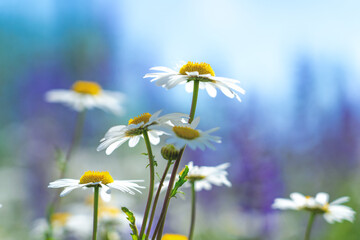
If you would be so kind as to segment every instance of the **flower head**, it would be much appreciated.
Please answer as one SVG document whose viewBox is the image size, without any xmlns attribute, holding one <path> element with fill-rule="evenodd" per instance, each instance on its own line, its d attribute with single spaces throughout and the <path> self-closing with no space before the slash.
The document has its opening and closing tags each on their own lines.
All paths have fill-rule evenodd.
<svg viewBox="0 0 360 240">
<path fill-rule="evenodd" d="M 230 165 L 230 163 L 224 163 L 214 167 L 210 166 L 194 166 L 193 162 L 189 162 L 187 166 L 189 170 L 186 177 L 188 181 L 182 186 L 186 188 L 192 187 L 189 182 L 193 181 L 195 185 L 195 191 L 208 190 L 212 190 L 212 185 L 219 186 L 224 185 L 231 188 L 231 182 L 227 178 L 228 173 L 226 170 Z M 163 182 L 164 186 L 161 191 L 166 189 L 169 183 L 169 180 Z M 170 178 L 170 173 L 167 176 L 168 179 Z M 178 174 L 181 175 L 183 170 Z M 177 175 L 177 179 L 179 178 Z"/>
<path fill-rule="evenodd" d="M 123 192 L 125 192 L 133 195 L 136 192 L 142 193 L 138 190 L 146 187 L 140 186 L 135 182 L 143 182 L 143 180 L 113 180 L 112 176 L 108 172 L 88 171 L 83 174 L 83 175 L 79 180 L 71 179 L 60 179 L 49 183 L 49 188 L 60 188 L 64 187 L 65 188 L 60 194 L 61 198 L 62 197 L 68 194 L 72 191 L 79 188 L 84 188 L 97 186 L 101 186 L 101 196 L 104 201 L 109 201 L 111 198 L 111 189 L 109 188 L 114 188 Z"/>
<path fill-rule="evenodd" d="M 115 114 L 123 114 L 123 108 L 120 104 L 124 101 L 124 94 L 119 92 L 107 91 L 103 90 L 100 85 L 95 82 L 87 81 L 76 81 L 70 90 L 60 89 L 51 90 L 46 93 L 45 97 L 46 101 L 51 102 L 58 103 L 62 103 L 70 107 L 75 110 L 80 112 L 86 109 L 98 108 L 103 110 L 112 112 Z"/>
<path fill-rule="evenodd" d="M 240 82 L 237 80 L 221 77 L 215 76 L 215 73 L 209 64 L 201 62 L 202 63 L 193 62 L 189 61 L 187 64 L 182 65 L 178 71 L 165 67 L 154 67 L 149 69 L 161 72 L 149 73 L 144 76 L 144 78 L 152 78 L 151 82 L 152 81 L 156 81 L 156 85 L 161 86 L 169 90 L 179 84 L 185 84 L 186 91 L 191 92 L 193 89 L 193 85 L 194 81 L 199 81 L 199 89 L 205 89 L 211 97 L 215 97 L 217 94 L 217 89 L 223 92 L 227 97 L 231 98 L 235 98 L 241 101 L 238 93 L 245 94 L 245 90 L 238 86 Z"/>
<path fill-rule="evenodd" d="M 314 197 L 309 196 L 305 196 L 299 193 L 294 193 L 290 194 L 290 199 L 276 198 L 272 206 L 273 208 L 278 209 L 285 210 L 289 209 L 294 210 L 304 210 L 312 212 L 319 214 L 322 214 L 324 218 L 328 223 L 341 222 L 345 220 L 353 222 L 355 213 L 350 207 L 342 205 L 341 204 L 349 201 L 349 197 L 342 197 L 330 203 L 329 202 L 329 194 L 321 192 Z"/>
<path fill-rule="evenodd" d="M 163 235 L 162 240 L 188 240 L 188 238 L 186 236 L 177 234 L 164 234 L 164 237 Z"/>
<path fill-rule="evenodd" d="M 205 150 L 205 147 L 208 147 L 212 149 L 216 149 L 215 148 L 212 143 L 213 142 L 217 143 L 221 143 L 221 138 L 209 134 L 219 129 L 218 128 L 214 128 L 204 132 L 200 130 L 196 129 L 196 128 L 200 121 L 200 117 L 196 117 L 191 124 L 179 122 L 174 125 L 167 125 L 151 126 L 150 129 L 155 129 L 163 131 L 167 135 L 169 135 L 166 141 L 169 144 L 173 144 L 177 148 L 181 148 L 187 145 L 192 149 L 200 148 L 201 150 Z"/>
<path fill-rule="evenodd" d="M 97 149 L 99 151 L 106 149 L 106 154 L 108 155 L 112 153 L 115 149 L 119 147 L 124 143 L 129 140 L 129 147 L 133 147 L 137 145 L 141 138 L 143 138 L 143 134 L 145 130 L 147 131 L 151 144 L 155 145 L 159 144 L 160 140 L 160 136 L 164 134 L 163 130 L 152 129 L 148 127 L 158 125 L 166 125 L 170 122 L 174 124 L 181 122 L 182 119 L 188 117 L 186 114 L 178 113 L 167 114 L 160 117 L 161 110 L 153 114 L 147 113 L 142 114 L 129 120 L 127 125 L 121 125 L 115 126 L 109 129 L 105 135 Z"/>
</svg>

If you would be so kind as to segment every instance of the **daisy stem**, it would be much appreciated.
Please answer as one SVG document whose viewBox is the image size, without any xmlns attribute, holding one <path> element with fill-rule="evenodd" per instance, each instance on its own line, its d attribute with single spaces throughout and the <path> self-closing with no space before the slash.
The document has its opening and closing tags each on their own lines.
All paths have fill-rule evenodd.
<svg viewBox="0 0 360 240">
<path fill-rule="evenodd" d="M 198 97 L 199 85 L 199 81 L 197 80 L 198 81 L 194 81 L 193 95 L 191 107 L 190 114 L 188 122 L 189 124 L 193 121 L 195 114 L 197 102 Z"/>
<path fill-rule="evenodd" d="M 310 238 L 310 236 L 313 224 L 316 214 L 315 212 L 312 212 L 310 216 L 306 230 L 305 236 L 304 240 L 309 240 Z"/>
<path fill-rule="evenodd" d="M 142 225 L 139 236 L 140 238 L 141 240 L 145 231 L 146 226 L 149 213 L 151 205 L 154 189 L 154 176 L 155 178 L 154 169 L 154 161 L 152 151 L 148 134 L 146 130 L 144 130 L 143 134 L 148 153 L 149 160 L 150 176 L 150 183 L 148 197 L 146 206 L 143 220 Z"/>
<path fill-rule="evenodd" d="M 157 234 L 157 240 L 161 240 L 164 226 L 167 212 L 169 204 L 171 197 L 171 193 L 175 180 L 182 156 L 186 146 L 184 146 L 180 151 L 179 155 L 175 162 L 172 173 L 170 179 L 168 187 L 164 201 L 163 206 L 155 231 L 153 238 L 154 240 Z M 192 102 L 189 117 L 188 123 L 190 123 L 193 121 L 195 114 L 198 96 L 199 86 L 199 81 L 195 79 L 194 84 Z"/>
<path fill-rule="evenodd" d="M 93 222 L 93 235 L 92 240 L 96 240 L 97 236 L 97 229 L 98 213 L 98 205 L 99 189 L 99 185 L 96 185 L 94 188 L 94 210 L 93 217 L 94 215 Z"/>
<path fill-rule="evenodd" d="M 77 117 L 76 124 L 74 131 L 74 133 L 71 144 L 68 151 L 67 152 L 64 163 L 61 170 L 60 175 L 60 179 L 64 178 L 67 170 L 67 165 L 72 155 L 74 150 L 78 145 L 81 138 L 83 128 L 85 120 L 85 116 L 86 112 L 84 109 L 83 111 L 78 113 Z"/>
<path fill-rule="evenodd" d="M 195 227 L 195 223 L 196 207 L 196 196 L 195 185 L 195 181 L 191 181 L 192 197 L 191 215 L 191 222 L 189 236 L 189 240 L 191 240 L 193 239 L 193 235 Z"/>
<path fill-rule="evenodd" d="M 66 173 L 68 163 L 71 157 L 74 150 L 77 146 L 81 138 L 82 133 L 85 120 L 85 116 L 86 112 L 84 109 L 83 111 L 78 113 L 77 115 L 76 124 L 74 130 L 73 137 L 69 148 L 67 152 L 64 160 L 61 166 L 60 171 L 60 179 L 64 178 L 64 177 Z M 51 217 L 52 215 L 56 210 L 59 204 L 58 205 L 59 201 L 58 195 L 60 194 L 60 189 L 51 202 L 48 206 L 47 211 L 47 220 L 49 227 L 46 239 L 52 239 L 52 232 Z"/>
<path fill-rule="evenodd" d="M 163 184 L 163 183 L 165 179 L 169 169 L 172 163 L 172 161 L 168 161 L 168 162 L 165 169 L 159 184 L 159 186 L 156 193 L 150 216 L 149 223 L 146 233 L 146 236 L 149 236 L 150 234 L 151 229 L 153 221 L 155 214 L 155 212 L 157 204 L 160 194 Z"/>
</svg>

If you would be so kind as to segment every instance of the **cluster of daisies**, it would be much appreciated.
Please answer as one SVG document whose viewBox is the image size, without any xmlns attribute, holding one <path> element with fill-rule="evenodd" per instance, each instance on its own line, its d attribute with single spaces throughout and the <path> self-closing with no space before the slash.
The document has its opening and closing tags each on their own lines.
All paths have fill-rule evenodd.
<svg viewBox="0 0 360 240">
<path fill-rule="evenodd" d="M 214 128 L 203 131 L 197 128 L 200 122 L 200 117 L 189 120 L 190 115 L 181 113 L 163 114 L 161 110 L 154 113 L 144 113 L 129 120 L 127 124 L 114 126 L 109 129 L 101 140 L 96 150 L 100 151 L 104 150 L 108 156 L 123 144 L 127 142 L 129 147 L 133 147 L 146 137 L 151 145 L 157 145 L 162 141 L 169 145 L 162 157 L 173 160 L 171 148 L 179 151 L 187 146 L 193 150 L 198 148 L 203 150 L 207 148 L 214 149 L 214 143 L 221 143 L 221 137 L 211 135 L 219 128 Z M 146 74 L 143 78 L 151 78 L 151 82 L 166 89 L 170 89 L 178 85 L 185 85 L 185 89 L 189 92 L 204 88 L 210 97 L 215 97 L 218 89 L 228 97 L 241 101 L 240 94 L 246 93 L 239 85 L 239 81 L 232 79 L 215 76 L 215 73 L 209 64 L 205 63 L 188 62 L 175 70 L 165 67 L 155 67 L 150 69 L 156 72 Z M 97 108 L 117 114 L 124 114 L 122 104 L 125 98 L 123 94 L 104 90 L 96 82 L 82 81 L 76 81 L 70 90 L 51 90 L 46 95 L 46 101 L 62 103 L 79 112 L 94 108 Z M 322 214 L 327 222 L 332 223 L 344 220 L 353 221 L 355 213 L 350 207 L 340 205 L 350 200 L 347 196 L 329 203 L 329 196 L 325 193 L 320 193 L 313 197 L 304 196 L 298 193 L 292 193 L 289 199 L 276 199 L 272 208 L 284 210 L 288 209 L 309 211 L 316 214 Z M 48 188 L 64 188 L 60 195 L 62 197 L 74 190 L 80 188 L 100 189 L 100 196 L 105 201 L 109 201 L 112 188 L 133 195 L 140 192 L 146 187 L 139 185 L 144 180 L 114 180 L 108 172 L 87 171 L 78 179 L 60 179 L 50 183 Z M 193 184 L 195 191 L 211 190 L 213 185 L 230 187 L 231 183 L 227 178 L 227 169 L 231 164 L 225 163 L 214 167 L 196 166 L 192 162 L 188 162 L 187 169 L 186 181 L 183 187 L 189 187 Z M 162 240 L 183 240 L 188 238 L 182 235 L 170 234 L 164 234 Z M 165 190 L 169 185 L 172 175 L 167 175 L 166 180 L 157 186 Z M 181 173 L 174 180 L 179 180 Z M 67 214 L 65 219 L 71 219 Z"/>
</svg>

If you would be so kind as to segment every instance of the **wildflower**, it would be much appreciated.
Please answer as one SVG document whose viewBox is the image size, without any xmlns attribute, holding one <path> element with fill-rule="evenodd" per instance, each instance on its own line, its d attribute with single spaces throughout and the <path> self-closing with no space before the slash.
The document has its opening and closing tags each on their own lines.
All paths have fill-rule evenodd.
<svg viewBox="0 0 360 240">
<path fill-rule="evenodd" d="M 162 238 L 162 240 L 188 240 L 188 238 L 186 236 L 177 234 L 165 234 Z"/>
<path fill-rule="evenodd" d="M 49 188 L 60 188 L 64 187 L 65 189 L 60 193 L 60 197 L 65 196 L 75 189 L 82 188 L 100 186 L 101 188 L 101 196 L 104 201 L 109 201 L 111 197 L 110 193 L 112 192 L 110 188 L 114 188 L 123 192 L 125 192 L 133 195 L 135 192 L 134 191 L 141 193 L 138 189 L 144 188 L 146 187 L 140 186 L 135 182 L 143 182 L 143 180 L 113 180 L 112 176 L 108 172 L 88 171 L 78 180 L 74 179 L 60 179 L 53 182 L 49 183 Z"/>
<path fill-rule="evenodd" d="M 340 205 L 349 201 L 349 197 L 342 197 L 330 203 L 329 202 L 329 194 L 321 192 L 314 197 L 309 196 L 305 196 L 299 193 L 293 193 L 290 195 L 290 199 L 277 198 L 272 206 L 273 208 L 278 209 L 284 210 L 288 209 L 295 210 L 304 210 L 312 212 L 318 214 L 322 214 L 324 218 L 328 223 L 341 222 L 345 220 L 353 222 L 354 220 L 355 211 L 350 208 L 349 206 Z"/>
<path fill-rule="evenodd" d="M 53 236 L 57 239 L 65 239 L 70 236 L 75 237 L 82 239 L 87 238 L 91 230 L 91 224 L 88 220 L 88 216 L 82 215 L 74 215 L 67 212 L 58 212 L 53 214 L 52 215 L 50 220 L 51 224 L 52 232 Z M 48 222 L 45 218 L 41 218 L 34 221 L 34 224 L 31 233 L 32 239 L 43 239 L 45 235 L 49 228 Z"/>
<path fill-rule="evenodd" d="M 161 110 L 152 114 L 148 113 L 144 113 L 140 115 L 129 120 L 128 125 L 121 125 L 115 126 L 109 129 L 105 135 L 97 149 L 99 151 L 106 149 L 106 154 L 108 155 L 112 153 L 115 149 L 119 147 L 124 143 L 129 140 L 129 147 L 135 147 L 143 136 L 144 131 L 147 131 L 151 144 L 155 145 L 159 144 L 160 140 L 160 136 L 164 134 L 162 130 L 151 129 L 148 127 L 155 125 L 164 125 L 169 124 L 169 121 L 173 123 L 177 123 L 187 116 L 186 114 L 178 113 L 167 114 L 159 117 Z"/>
<path fill-rule="evenodd" d="M 191 182 L 192 180 L 195 184 L 195 191 L 208 190 L 212 190 L 212 185 L 219 186 L 224 185 L 231 188 L 231 182 L 227 178 L 228 173 L 226 170 L 230 165 L 230 163 L 224 163 L 214 167 L 210 166 L 194 166 L 193 162 L 189 162 L 187 165 L 189 170 L 186 179 Z M 168 180 L 163 182 L 164 186 L 162 190 L 166 189 L 170 181 Z M 187 182 L 182 186 L 186 188 L 191 187 L 191 183 Z M 166 176 L 170 179 L 170 174 Z M 183 169 L 179 174 L 180 176 Z M 177 178 L 178 180 L 178 175 Z"/>
<path fill-rule="evenodd" d="M 194 128 L 196 128 L 200 121 L 199 117 L 194 119 L 194 120 L 191 124 L 178 122 L 177 124 L 172 126 L 168 125 L 157 126 L 155 125 L 150 127 L 150 129 L 154 129 L 159 130 L 165 132 L 165 134 L 169 135 L 166 141 L 169 144 L 173 144 L 177 148 L 181 148 L 187 145 L 192 149 L 200 148 L 201 150 L 205 150 L 205 147 L 208 147 L 212 149 L 216 149 L 211 142 L 221 143 L 221 138 L 209 134 L 219 129 L 218 128 L 214 128 L 204 132 Z"/>
<path fill-rule="evenodd" d="M 103 90 L 100 85 L 95 82 L 85 81 L 76 81 L 70 90 L 60 89 L 51 90 L 46 93 L 45 97 L 46 101 L 54 103 L 62 103 L 66 105 L 79 112 L 80 112 L 86 109 L 98 108 L 103 110 L 112 112 L 115 114 L 121 114 L 124 112 L 123 107 L 119 104 L 122 104 L 125 98 L 123 94 L 119 92 L 107 91 Z"/>
<path fill-rule="evenodd" d="M 238 93 L 245 94 L 245 90 L 238 85 L 240 81 L 228 78 L 220 77 L 215 76 L 215 73 L 209 64 L 201 62 L 200 63 L 194 62 L 189 61 L 189 62 L 181 66 L 179 70 L 175 70 L 165 67 L 156 67 L 150 68 L 150 70 L 159 71 L 161 72 L 149 73 L 144 76 L 144 78 L 152 78 L 151 82 L 156 81 L 156 86 L 161 86 L 169 90 L 179 84 L 186 84 L 185 87 L 186 91 L 191 92 L 193 88 L 194 81 L 199 81 L 199 89 L 206 89 L 207 93 L 212 97 L 216 97 L 217 93 L 217 89 L 223 92 L 227 97 L 231 98 L 235 98 L 241 101 Z"/>
</svg>

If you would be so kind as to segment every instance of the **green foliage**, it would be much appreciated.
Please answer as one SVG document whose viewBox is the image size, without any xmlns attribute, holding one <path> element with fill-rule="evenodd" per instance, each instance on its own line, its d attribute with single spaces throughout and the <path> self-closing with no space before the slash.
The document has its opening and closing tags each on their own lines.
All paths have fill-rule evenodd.
<svg viewBox="0 0 360 240">
<path fill-rule="evenodd" d="M 189 170 L 188 166 L 185 166 L 185 168 L 182 172 L 180 176 L 178 181 L 175 184 L 174 188 L 172 189 L 170 197 L 176 197 L 177 192 L 178 193 L 183 193 L 177 190 L 187 181 L 187 178 L 186 178 L 188 174 Z"/>
<path fill-rule="evenodd" d="M 136 220 L 132 212 L 125 207 L 123 207 L 121 208 L 123 212 L 127 215 L 127 219 L 130 223 L 129 225 L 132 231 L 133 232 L 129 235 L 131 235 L 133 240 L 139 240 L 138 231 L 138 230 L 135 223 Z"/>
</svg>

